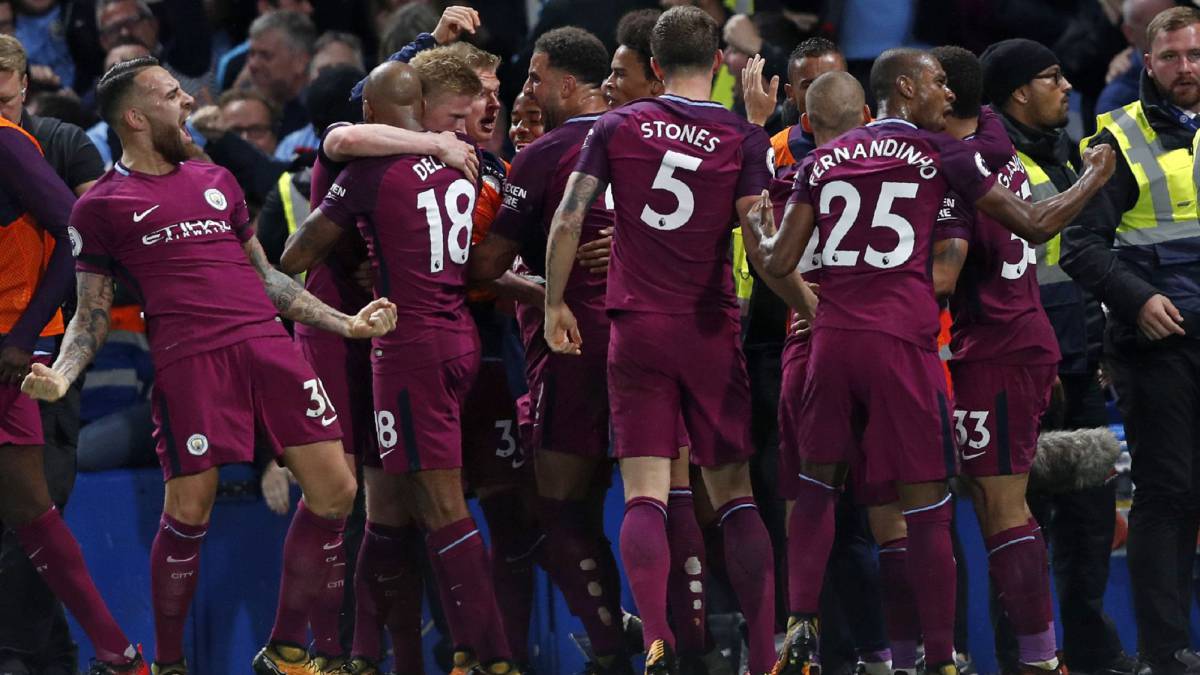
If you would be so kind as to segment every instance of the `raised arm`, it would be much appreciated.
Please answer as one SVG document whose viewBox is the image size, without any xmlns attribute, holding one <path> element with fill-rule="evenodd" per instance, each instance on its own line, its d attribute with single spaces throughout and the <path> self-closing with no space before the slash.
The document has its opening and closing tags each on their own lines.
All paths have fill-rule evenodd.
<svg viewBox="0 0 1200 675">
<path fill-rule="evenodd" d="M 764 191 L 760 197 L 744 197 L 739 199 L 736 204 L 748 258 L 763 282 L 779 297 L 803 318 L 810 319 L 814 316 L 817 304 L 817 297 L 803 279 L 797 269 L 799 254 L 787 274 L 779 275 L 768 273 L 762 249 L 762 233 L 755 227 L 762 227 L 764 218 L 769 221 L 768 228 L 774 232 L 773 207 L 768 191 Z"/>
<path fill-rule="evenodd" d="M 579 354 L 582 341 L 574 317 L 565 303 L 563 297 L 566 284 L 575 263 L 584 217 L 595 199 L 605 189 L 605 182 L 594 176 L 576 171 L 569 176 L 563 198 L 554 215 L 547 243 L 546 262 L 546 308 L 545 337 L 548 345 L 558 353 Z"/>
<path fill-rule="evenodd" d="M 1024 201 L 1002 186 L 995 184 L 975 203 L 976 207 L 999 221 L 1003 226 L 1032 244 L 1037 245 L 1048 241 L 1065 228 L 1081 211 L 1111 177 L 1115 166 L 1115 157 L 1112 147 L 1105 145 L 1100 145 L 1089 149 L 1083 156 L 1086 169 L 1078 182 L 1069 189 L 1047 199 L 1034 203 Z"/>
<path fill-rule="evenodd" d="M 77 309 L 66 330 L 61 351 L 51 368 L 35 362 L 22 383 L 22 390 L 31 397 L 39 400 L 54 401 L 64 396 L 71 384 L 86 368 L 105 341 L 109 331 L 110 313 L 114 294 L 112 280 L 109 276 L 81 271 L 77 273 Z"/>
<path fill-rule="evenodd" d="M 297 230 L 288 238 L 281 256 L 279 268 L 286 275 L 298 275 L 310 269 L 317 263 L 323 260 L 334 247 L 342 235 L 342 228 L 326 216 L 319 208 L 313 210 Z"/>
<path fill-rule="evenodd" d="M 396 324 L 396 307 L 384 297 L 374 300 L 352 317 L 336 310 L 309 293 L 291 277 L 271 266 L 258 240 L 252 237 L 242 244 L 247 256 L 263 281 L 268 296 L 284 318 L 316 327 L 349 338 L 364 338 L 380 336 L 394 329 Z"/>
<path fill-rule="evenodd" d="M 476 182 L 479 172 L 479 161 L 474 146 L 458 139 L 452 132 L 430 133 L 413 131 L 383 124 L 339 125 L 328 132 L 322 142 L 322 147 L 327 157 L 334 162 L 346 162 L 355 158 L 385 156 L 400 154 L 432 155 L 451 167 L 462 171 L 469 181 Z"/>
</svg>

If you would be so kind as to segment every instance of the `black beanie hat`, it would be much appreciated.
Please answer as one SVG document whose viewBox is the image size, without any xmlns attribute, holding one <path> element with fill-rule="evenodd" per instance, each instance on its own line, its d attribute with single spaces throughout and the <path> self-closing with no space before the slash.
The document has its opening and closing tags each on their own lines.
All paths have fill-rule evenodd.
<svg viewBox="0 0 1200 675">
<path fill-rule="evenodd" d="M 1049 67 L 1060 64 L 1059 60 L 1052 50 L 1037 42 L 1031 40 L 1018 38 L 1005 40 L 992 45 L 985 50 L 980 58 L 983 72 L 983 91 L 988 100 L 995 106 L 1002 106 L 1015 90 L 1031 81 L 1035 75 Z"/>
<path fill-rule="evenodd" d="M 320 136 L 329 125 L 339 121 L 356 122 L 361 121 L 361 102 L 351 102 L 349 98 L 350 90 L 366 75 L 355 66 L 345 65 L 337 65 L 323 68 L 315 79 L 309 85 L 305 94 L 305 104 L 315 131 Z"/>
</svg>

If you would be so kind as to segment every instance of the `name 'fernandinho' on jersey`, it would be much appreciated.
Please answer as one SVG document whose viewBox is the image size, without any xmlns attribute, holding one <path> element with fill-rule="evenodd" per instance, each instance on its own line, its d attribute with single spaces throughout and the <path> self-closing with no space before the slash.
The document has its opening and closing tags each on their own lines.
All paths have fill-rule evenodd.
<svg viewBox="0 0 1200 675">
<path fill-rule="evenodd" d="M 815 187 L 825 173 L 846 161 L 881 158 L 896 158 L 912 166 L 919 167 L 918 174 L 923 179 L 930 180 L 937 176 L 938 170 L 935 160 L 919 148 L 905 141 L 894 138 L 884 138 L 858 142 L 852 146 L 833 147 L 829 153 L 819 155 L 811 168 L 808 178 L 809 185 Z"/>
</svg>

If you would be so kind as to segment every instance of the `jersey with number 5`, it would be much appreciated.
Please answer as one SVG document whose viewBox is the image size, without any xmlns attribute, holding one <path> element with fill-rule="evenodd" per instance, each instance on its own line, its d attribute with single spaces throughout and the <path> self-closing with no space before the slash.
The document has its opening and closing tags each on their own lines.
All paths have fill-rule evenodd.
<svg viewBox="0 0 1200 675">
<path fill-rule="evenodd" d="M 756 196 L 768 185 L 773 174 L 767 133 L 715 103 L 665 95 L 656 98 L 639 100 L 605 114 L 593 125 L 575 170 L 593 176 L 610 184 L 617 217 L 608 277 L 607 309 L 685 314 L 701 311 L 737 311 L 729 251 L 732 228 L 738 224 L 735 203 L 739 197 Z"/>
<path fill-rule="evenodd" d="M 978 361 L 1014 365 L 1056 364 L 1060 358 L 1056 336 L 1042 307 L 1037 279 L 1035 249 L 996 220 L 949 194 L 938 219 L 939 230 L 935 239 L 959 238 L 968 242 L 967 256 L 950 301 L 950 310 L 953 318 L 951 349 L 957 361 Z M 1031 190 L 1027 175 L 1002 124 L 994 113 L 986 109 L 981 115 L 978 132 L 964 141 L 980 154 L 988 168 L 996 173 L 998 183 L 1026 201 L 1031 201 Z"/>
<path fill-rule="evenodd" d="M 812 266 L 820 267 L 821 299 L 813 325 L 815 331 L 825 327 L 883 332 L 935 351 L 939 322 L 931 269 L 935 223 L 945 195 L 950 188 L 973 204 L 989 190 L 996 180 L 971 148 L 950 136 L 923 131 L 903 120 L 887 118 L 846 133 L 813 151 L 803 162 L 790 201 L 808 203 L 815 211 L 816 227 L 804 255 Z"/>
<path fill-rule="evenodd" d="M 406 155 L 356 160 L 342 170 L 319 207 L 325 215 L 345 229 L 357 225 L 366 242 L 375 276 L 376 296 L 387 297 L 397 305 L 399 320 L 397 329 L 374 340 L 373 359 L 377 373 L 381 368 L 405 369 L 448 360 L 478 349 L 475 328 L 465 307 L 466 265 L 468 258 L 478 186 L 456 170 L 429 156 Z"/>
</svg>

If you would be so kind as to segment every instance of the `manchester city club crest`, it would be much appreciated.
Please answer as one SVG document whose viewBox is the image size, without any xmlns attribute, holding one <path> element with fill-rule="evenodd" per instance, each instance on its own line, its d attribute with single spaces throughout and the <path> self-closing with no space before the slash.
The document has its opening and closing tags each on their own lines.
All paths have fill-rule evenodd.
<svg viewBox="0 0 1200 675">
<path fill-rule="evenodd" d="M 210 188 L 205 191 L 204 196 L 209 205 L 218 210 L 224 210 L 227 206 L 227 201 L 225 195 L 219 190 L 215 188 Z"/>
</svg>

